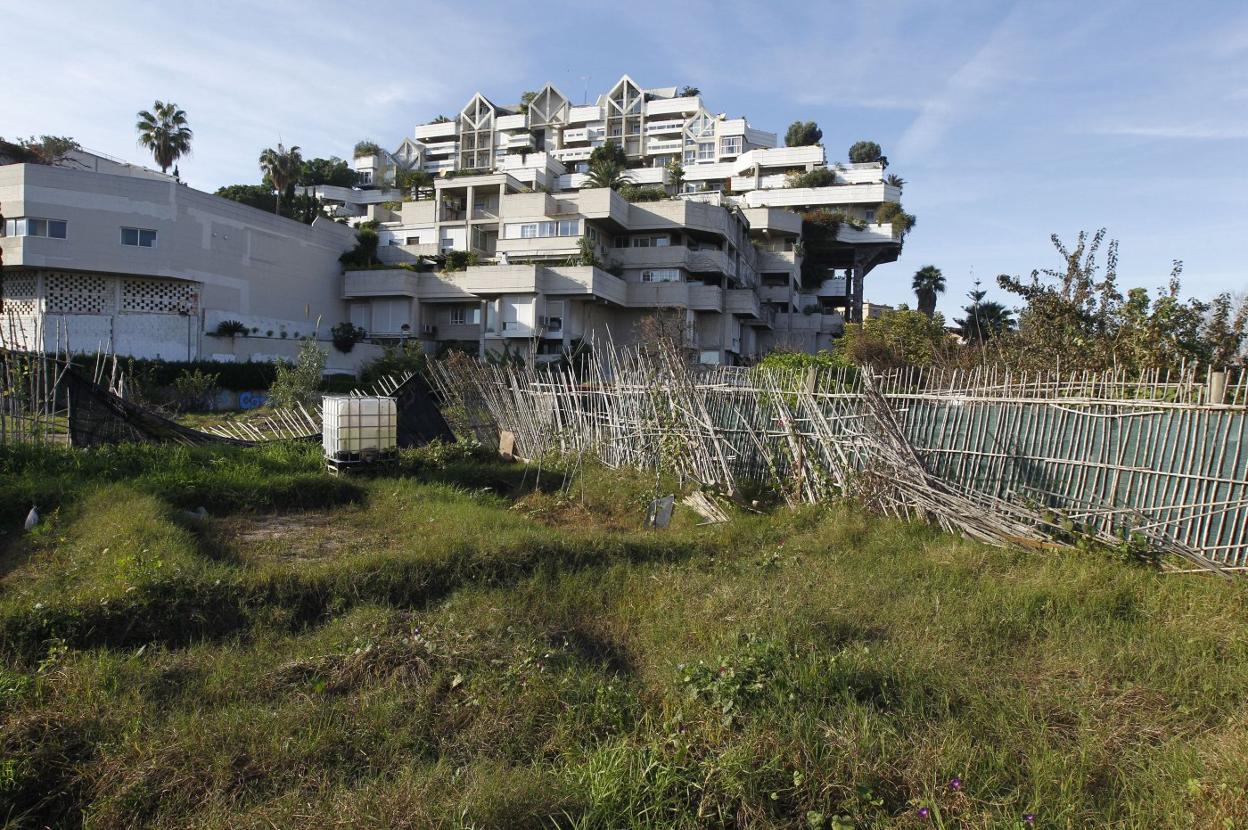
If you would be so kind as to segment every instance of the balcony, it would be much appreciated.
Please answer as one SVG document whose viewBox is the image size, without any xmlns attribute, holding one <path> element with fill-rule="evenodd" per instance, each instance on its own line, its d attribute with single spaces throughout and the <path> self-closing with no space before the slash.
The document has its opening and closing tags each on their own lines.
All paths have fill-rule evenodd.
<svg viewBox="0 0 1248 830">
<path fill-rule="evenodd" d="M 456 153 L 457 147 L 457 142 L 452 141 L 442 142 L 429 144 L 426 148 L 427 155 L 443 155 Z"/>
<path fill-rule="evenodd" d="M 507 131 L 519 129 L 524 129 L 526 126 L 526 114 L 516 114 L 512 115 L 498 116 L 495 121 L 495 129 L 501 131 Z"/>
<path fill-rule="evenodd" d="M 682 151 L 684 145 L 682 139 L 666 140 L 660 140 L 650 139 L 646 144 L 646 153 L 651 154 L 678 153 Z"/>
<path fill-rule="evenodd" d="M 862 230 L 842 223 L 837 232 L 837 241 L 846 243 L 873 244 L 900 243 L 900 239 L 894 232 L 891 224 L 868 224 Z"/>
<path fill-rule="evenodd" d="M 724 308 L 724 290 L 721 286 L 709 285 L 689 284 L 689 308 L 698 311 L 722 312 Z"/>
<path fill-rule="evenodd" d="M 761 207 L 763 208 L 747 208 L 744 213 L 752 231 L 768 231 L 799 236 L 802 232 L 802 219 L 799 213 L 786 209 Z"/>
<path fill-rule="evenodd" d="M 662 133 L 682 132 L 684 127 L 684 119 L 672 119 L 674 120 L 652 121 L 648 122 L 645 127 L 646 134 Z"/>
<path fill-rule="evenodd" d="M 576 148 L 565 148 L 552 151 L 552 155 L 562 162 L 567 162 L 584 161 L 589 159 L 593 149 L 589 147 L 580 147 Z"/>
<path fill-rule="evenodd" d="M 794 272 L 800 268 L 800 259 L 796 252 L 792 250 L 783 251 L 759 250 L 757 253 L 756 270 L 762 272 L 780 272 L 789 273 Z"/>
<path fill-rule="evenodd" d="M 828 335 L 839 335 L 843 333 L 844 325 L 844 318 L 842 314 L 834 312 L 832 313 L 780 313 L 775 316 L 773 326 L 777 332 L 789 331 L 814 333 Z"/>
<path fill-rule="evenodd" d="M 514 135 L 505 139 L 504 145 L 507 150 L 533 149 L 534 145 L 534 139 L 531 134 L 525 133 L 518 135 Z"/>
<path fill-rule="evenodd" d="M 699 96 L 687 96 L 689 97 L 651 100 L 645 103 L 646 115 L 652 117 L 660 115 L 689 114 L 696 112 L 702 104 Z"/>
<path fill-rule="evenodd" d="M 759 290 L 761 300 L 768 303 L 781 304 L 787 307 L 791 305 L 794 295 L 789 285 L 762 285 Z"/>
<path fill-rule="evenodd" d="M 348 271 L 344 276 L 343 298 L 348 299 L 372 297 L 418 297 L 419 274 L 403 268 L 359 271 Z"/>
<path fill-rule="evenodd" d="M 655 283 L 640 283 L 628 282 L 627 287 L 627 306 L 645 308 L 652 307 L 679 307 L 684 308 L 689 306 L 690 287 L 687 283 L 679 282 Z"/>
<path fill-rule="evenodd" d="M 745 195 L 746 204 L 750 207 L 795 207 L 825 205 L 872 204 L 900 200 L 900 189 L 884 184 L 847 184 L 813 188 L 783 188 L 768 190 L 753 190 Z"/>
<path fill-rule="evenodd" d="M 756 291 L 752 289 L 727 289 L 725 295 L 724 312 L 761 321 L 762 311 L 759 297 Z"/>
<path fill-rule="evenodd" d="M 591 121 L 597 121 L 601 120 L 602 114 L 600 108 L 596 105 L 584 105 L 570 107 L 568 119 L 569 123 L 581 123 Z"/>
<path fill-rule="evenodd" d="M 439 138 L 449 136 L 454 136 L 457 132 L 457 123 L 453 120 L 445 122 L 415 126 L 414 135 L 415 139 L 427 143 L 429 139 Z"/>
</svg>

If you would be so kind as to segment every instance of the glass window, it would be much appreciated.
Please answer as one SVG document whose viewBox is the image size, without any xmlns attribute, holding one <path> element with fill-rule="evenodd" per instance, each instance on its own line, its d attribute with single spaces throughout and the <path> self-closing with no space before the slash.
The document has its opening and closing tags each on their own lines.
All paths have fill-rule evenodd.
<svg viewBox="0 0 1248 830">
<path fill-rule="evenodd" d="M 578 234 L 579 226 L 578 220 L 558 220 L 558 236 L 575 236 Z"/>
<path fill-rule="evenodd" d="M 122 244 L 128 246 L 138 246 L 139 242 L 139 231 L 135 228 L 122 228 L 121 230 Z"/>
<path fill-rule="evenodd" d="M 697 146 L 697 159 L 700 161 L 709 160 L 713 160 L 715 156 L 715 147 L 714 142 L 699 142 Z"/>
<path fill-rule="evenodd" d="M 67 236 L 67 222 L 60 220 L 48 220 L 47 224 L 48 230 L 48 236 L 52 238 L 65 239 Z"/>
<path fill-rule="evenodd" d="M 671 243 L 670 237 L 666 236 L 657 236 L 659 237 L 654 237 L 653 242 L 654 247 L 668 247 Z"/>
<path fill-rule="evenodd" d="M 721 138 L 721 153 L 732 155 L 740 154 L 742 146 L 742 136 L 725 136 Z"/>
<path fill-rule="evenodd" d="M 451 312 L 451 325 L 464 325 L 466 321 L 466 313 L 464 308 L 453 308 Z"/>
<path fill-rule="evenodd" d="M 524 224 L 520 226 L 520 238 L 535 238 L 538 234 L 538 225 L 534 223 L 532 224 Z"/>
<path fill-rule="evenodd" d="M 47 220 L 31 218 L 27 218 L 26 223 L 27 226 L 26 231 L 28 236 L 47 236 Z"/>
<path fill-rule="evenodd" d="M 681 282 L 680 273 L 678 269 L 655 269 L 642 272 L 642 281 L 651 283 L 668 282 Z"/>
<path fill-rule="evenodd" d="M 156 231 L 152 230 L 140 229 L 138 243 L 140 247 L 154 247 L 156 242 Z"/>
</svg>

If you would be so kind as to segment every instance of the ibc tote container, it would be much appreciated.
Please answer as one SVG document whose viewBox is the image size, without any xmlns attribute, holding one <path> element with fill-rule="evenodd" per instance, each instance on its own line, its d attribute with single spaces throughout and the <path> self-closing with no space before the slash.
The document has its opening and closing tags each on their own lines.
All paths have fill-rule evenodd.
<svg viewBox="0 0 1248 830">
<path fill-rule="evenodd" d="M 395 399 L 386 397 L 342 396 L 324 396 L 323 401 L 323 448 L 326 459 L 343 461 L 366 460 L 391 454 L 395 451 L 397 423 Z"/>
</svg>

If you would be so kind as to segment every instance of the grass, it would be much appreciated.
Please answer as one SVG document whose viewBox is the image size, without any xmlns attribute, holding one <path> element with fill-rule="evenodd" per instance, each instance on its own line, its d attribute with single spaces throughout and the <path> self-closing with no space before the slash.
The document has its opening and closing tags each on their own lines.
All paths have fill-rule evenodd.
<svg viewBox="0 0 1248 830">
<path fill-rule="evenodd" d="M 476 453 L 434 448 L 408 454 L 392 475 L 343 481 L 322 475 L 315 446 L 251 450 L 130 447 L 90 452 L 7 450 L 0 458 L 3 523 L 14 528 L 37 493 L 46 518 L 35 533 L 0 536 L 0 815 L 12 827 L 412 827 L 1183 828 L 1248 826 L 1248 621 L 1243 590 L 1201 577 L 1176 577 L 1088 553 L 1034 554 L 987 548 L 916 525 L 867 518 L 847 507 L 735 515 L 727 526 L 703 526 L 681 507 L 668 531 L 640 527 L 654 481 L 590 467 L 573 477 L 489 461 Z M 203 504 L 206 521 L 185 514 Z"/>
</svg>

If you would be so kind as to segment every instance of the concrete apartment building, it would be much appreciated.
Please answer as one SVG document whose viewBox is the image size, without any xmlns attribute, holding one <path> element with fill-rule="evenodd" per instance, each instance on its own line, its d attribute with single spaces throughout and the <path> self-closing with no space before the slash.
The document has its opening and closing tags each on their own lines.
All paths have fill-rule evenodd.
<svg viewBox="0 0 1248 830">
<path fill-rule="evenodd" d="M 675 88 L 645 89 L 626 76 L 591 103 L 578 105 L 549 83 L 522 105 L 502 106 L 476 93 L 456 116 L 421 125 L 394 150 L 355 158 L 365 189 L 318 188 L 336 216 L 379 222 L 382 261 L 401 267 L 454 250 L 473 252 L 478 262 L 461 272 L 415 273 L 401 268 L 347 272 L 343 292 L 353 322 L 378 336 L 416 335 L 434 345 L 452 342 L 471 348 L 557 354 L 583 339 L 608 335 L 617 343 L 632 342 L 640 318 L 663 309 L 683 323 L 686 345 L 705 363 L 733 363 L 754 358 L 778 345 L 810 351 L 828 347 L 847 319 L 861 319 L 863 280 L 876 265 L 897 259 L 902 241 L 891 225 L 874 224 L 875 211 L 885 201 L 900 201 L 900 190 L 884 182 L 884 163 L 828 165 L 822 146 L 777 147 L 777 134 L 754 129 L 747 120 L 710 112 L 698 94 L 681 96 Z M 621 145 L 629 160 L 629 183 L 662 199 L 646 202 L 587 184 L 590 154 L 608 141 Z M 802 211 L 835 210 L 850 219 L 837 228 L 834 249 L 822 251 L 816 288 L 802 289 L 804 245 Z M 414 194 L 393 190 L 396 171 L 415 167 L 436 176 L 432 190 Z M 793 187 L 789 174 L 828 170 L 824 187 Z M 671 163 L 680 163 L 684 175 L 677 180 Z"/>
<path fill-rule="evenodd" d="M 348 320 L 368 331 L 369 340 L 345 355 L 325 344 L 331 370 L 351 369 L 378 352 L 378 342 L 417 338 L 433 353 L 452 344 L 480 354 L 506 351 L 546 360 L 589 340 L 634 343 L 641 319 L 659 312 L 697 360 L 709 364 L 745 362 L 779 345 L 809 351 L 829 347 L 847 319 L 861 319 L 863 280 L 876 265 L 897 259 L 902 242 L 891 226 L 874 223 L 875 209 L 901 194 L 883 181 L 883 163 L 829 165 L 821 146 L 777 147 L 777 136 L 707 109 L 699 94 L 680 95 L 675 88 L 643 89 L 626 76 L 591 103 L 577 105 L 549 84 L 522 105 L 501 106 L 476 93 L 456 117 L 419 126 L 396 150 L 356 157 L 360 188 L 317 187 L 329 215 L 308 226 L 192 189 L 166 175 L 83 152 L 55 166 L 0 160 L 0 211 L 4 216 L 1 339 L 26 348 L 56 349 L 58 338 L 78 352 L 106 349 L 140 357 L 267 360 L 294 355 L 298 338 Z M 588 185 L 590 153 L 611 140 L 627 153 L 631 194 Z M 818 266 L 803 290 L 801 277 L 807 245 L 801 211 L 835 209 L 847 218 L 820 247 Z M 355 244 L 354 224 L 378 222 L 381 267 L 343 272 L 338 257 Z M 435 177 L 432 188 L 403 194 L 394 188 L 396 171 L 422 168 Z M 825 170 L 823 187 L 794 187 L 789 174 Z M 470 252 L 476 263 L 452 272 L 446 266 L 450 251 Z M 214 336 L 218 323 L 238 320 L 248 333 L 232 337 Z"/>
</svg>

